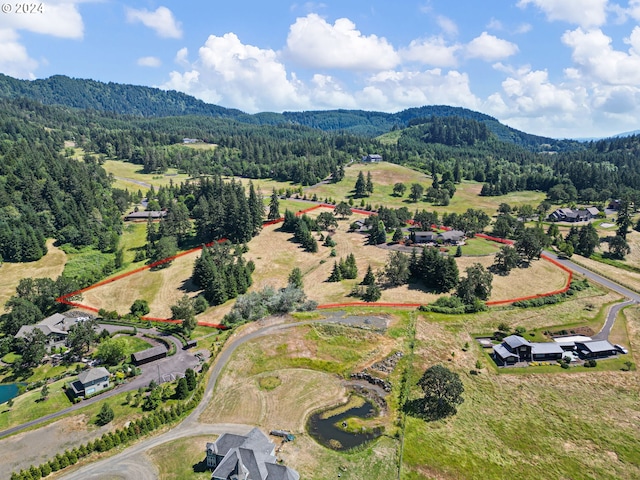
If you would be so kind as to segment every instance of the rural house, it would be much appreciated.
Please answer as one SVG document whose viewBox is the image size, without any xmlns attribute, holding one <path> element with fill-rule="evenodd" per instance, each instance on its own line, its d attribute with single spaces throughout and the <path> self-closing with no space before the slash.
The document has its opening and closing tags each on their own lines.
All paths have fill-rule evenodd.
<svg viewBox="0 0 640 480">
<path fill-rule="evenodd" d="M 288 467 L 276 463 L 275 446 L 262 431 L 254 427 L 246 436 L 224 433 L 215 442 L 206 444 L 206 461 L 207 467 L 213 470 L 211 480 L 299 480 L 300 476 L 296 471 Z"/>
<path fill-rule="evenodd" d="M 561 208 L 557 209 L 548 216 L 551 221 L 576 222 L 589 221 L 597 217 L 600 212 L 598 208 L 594 207 L 589 207 L 585 209 L 579 209 Z"/>
<path fill-rule="evenodd" d="M 517 335 L 511 335 L 503 339 L 501 344 L 493 346 L 494 356 L 496 363 L 503 365 L 512 365 L 519 362 L 540 361 L 550 361 L 562 359 L 564 351 L 560 345 L 555 342 L 533 343 Z"/>
<path fill-rule="evenodd" d="M 124 217 L 124 221 L 142 221 L 142 220 L 146 221 L 150 218 L 153 220 L 157 220 L 161 219 L 165 217 L 167 213 L 165 210 L 156 211 L 152 210 L 147 210 L 145 211 L 137 211 L 131 212 Z"/>
<path fill-rule="evenodd" d="M 85 397 L 94 395 L 103 390 L 108 389 L 110 385 L 109 380 L 110 375 L 107 369 L 103 367 L 99 367 L 86 370 L 82 372 L 78 375 L 78 379 L 70 384 L 70 387 L 76 397 Z"/>
<path fill-rule="evenodd" d="M 47 347 L 50 351 L 51 347 L 63 346 L 71 328 L 79 322 L 90 319 L 90 315 L 76 311 L 72 311 L 65 314 L 56 313 L 42 320 L 37 324 L 33 325 L 22 325 L 14 337 L 15 338 L 26 338 L 29 333 L 36 329 L 41 330 L 44 334 L 47 340 Z"/>
<path fill-rule="evenodd" d="M 464 232 L 457 230 L 452 230 L 448 231 L 445 231 L 441 233 L 437 233 L 432 231 L 428 231 L 412 232 L 412 240 L 416 243 L 440 243 L 454 245 L 462 244 L 464 240 L 465 236 Z"/>
<path fill-rule="evenodd" d="M 362 157 L 362 162 L 365 163 L 377 163 L 382 161 L 382 156 L 378 154 L 369 154 L 367 155 Z"/>
</svg>

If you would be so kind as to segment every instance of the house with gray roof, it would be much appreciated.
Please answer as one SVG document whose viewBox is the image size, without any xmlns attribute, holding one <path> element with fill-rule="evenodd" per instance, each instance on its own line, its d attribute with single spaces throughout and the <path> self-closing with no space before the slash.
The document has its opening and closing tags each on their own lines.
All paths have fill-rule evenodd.
<svg viewBox="0 0 640 480">
<path fill-rule="evenodd" d="M 575 341 L 576 348 L 580 357 L 588 359 L 601 358 L 613 356 L 618 354 L 618 350 L 609 342 L 606 340 L 599 340 L 595 341 Z"/>
<path fill-rule="evenodd" d="M 597 217 L 600 213 L 599 209 L 594 206 L 582 209 L 561 208 L 557 209 L 549 215 L 549 219 L 553 221 L 574 222 L 588 221 Z"/>
<path fill-rule="evenodd" d="M 530 342 L 522 337 L 517 335 L 511 335 L 503 339 L 500 345 L 493 346 L 494 358 L 497 363 L 504 365 L 512 365 L 519 362 L 542 361 L 555 361 L 563 358 L 564 351 L 558 343 L 554 342 Z"/>
<path fill-rule="evenodd" d="M 102 367 L 88 369 L 82 372 L 78 375 L 78 379 L 70 384 L 70 387 L 76 397 L 80 397 L 93 396 L 101 391 L 109 388 L 110 384 L 109 382 L 110 374 L 106 368 Z"/>
<path fill-rule="evenodd" d="M 33 330 L 37 329 L 43 332 L 47 340 L 47 347 L 49 350 L 53 347 L 64 345 L 65 342 L 71 328 L 79 322 L 90 319 L 90 314 L 80 315 L 78 311 L 73 311 L 66 314 L 57 313 L 42 320 L 37 324 L 33 325 L 22 325 L 14 337 L 17 338 L 26 338 Z"/>
<path fill-rule="evenodd" d="M 277 463 L 275 455 L 275 446 L 261 430 L 254 428 L 246 436 L 227 433 L 223 434 L 214 442 L 206 443 L 206 459 L 207 467 L 213 470 L 211 480 L 299 480 L 300 476 L 295 470 Z"/>
<path fill-rule="evenodd" d="M 412 232 L 412 237 L 415 243 L 432 243 L 436 242 L 445 244 L 456 245 L 460 244 L 464 241 L 465 233 L 458 230 L 452 230 L 439 233 L 431 231 L 418 231 Z"/>
<path fill-rule="evenodd" d="M 146 210 L 144 211 L 137 211 L 131 212 L 124 217 L 124 221 L 146 221 L 150 219 L 153 220 L 158 220 L 163 218 L 167 215 L 167 211 L 165 210 L 156 211 L 152 210 Z"/>
<path fill-rule="evenodd" d="M 382 161 L 382 156 L 379 154 L 369 154 L 367 155 L 362 157 L 362 159 L 361 159 L 363 163 L 377 163 Z"/>
</svg>

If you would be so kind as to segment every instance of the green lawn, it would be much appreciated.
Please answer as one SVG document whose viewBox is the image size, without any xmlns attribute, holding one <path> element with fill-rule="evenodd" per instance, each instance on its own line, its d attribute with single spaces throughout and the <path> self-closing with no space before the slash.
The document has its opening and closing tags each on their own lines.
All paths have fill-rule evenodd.
<svg viewBox="0 0 640 480">
<path fill-rule="evenodd" d="M 15 398 L 13 407 L 9 408 L 5 404 L 0 407 L 0 431 L 41 417 L 58 411 L 71 406 L 72 404 L 64 391 L 64 385 L 67 380 L 63 379 L 54 383 L 49 384 L 49 398 L 45 401 L 40 401 L 41 396 L 40 389 L 33 390 L 25 393 Z"/>
<path fill-rule="evenodd" d="M 129 361 L 130 355 L 136 352 L 151 348 L 152 345 L 145 341 L 137 337 L 126 335 L 121 335 L 116 338 L 122 338 L 126 342 L 125 355 L 126 361 Z"/>
<path fill-rule="evenodd" d="M 465 241 L 465 245 L 462 246 L 462 254 L 468 256 L 475 256 L 495 254 L 503 245 L 498 243 L 478 238 L 470 238 Z M 450 253 L 455 253 L 456 247 L 450 248 Z"/>
<path fill-rule="evenodd" d="M 406 184 L 408 192 L 412 183 L 420 183 L 425 189 L 431 186 L 432 181 L 430 176 L 402 166 L 385 162 L 376 164 L 363 164 L 359 163 L 348 166 L 345 170 L 345 177 L 341 182 L 324 184 L 305 190 L 308 198 L 315 194 L 321 199 L 330 198 L 337 201 L 341 201 L 351 197 L 358 174 L 361 170 L 365 176 L 371 171 L 374 187 L 374 191 L 372 195 L 363 199 L 365 204 L 370 204 L 374 207 L 381 205 L 397 208 L 407 206 L 411 212 L 418 208 L 441 213 L 448 212 L 464 213 L 468 208 L 480 209 L 491 215 L 495 214 L 500 203 L 507 203 L 512 206 L 518 206 L 524 204 L 530 204 L 535 207 L 544 200 L 545 194 L 541 192 L 526 191 L 522 192 L 513 192 L 506 195 L 494 197 L 483 197 L 479 195 L 483 184 L 471 181 L 464 181 L 456 186 L 457 191 L 447 207 L 435 206 L 425 201 L 413 202 L 408 199 L 408 193 L 403 197 L 393 197 L 393 185 L 398 182 Z M 354 199 L 356 207 L 360 205 L 361 199 Z"/>
</svg>

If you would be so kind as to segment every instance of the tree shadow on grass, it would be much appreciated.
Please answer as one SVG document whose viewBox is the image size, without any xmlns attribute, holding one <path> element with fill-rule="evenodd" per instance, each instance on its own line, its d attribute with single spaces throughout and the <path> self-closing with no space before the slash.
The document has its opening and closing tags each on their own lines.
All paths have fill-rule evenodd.
<svg viewBox="0 0 640 480">
<path fill-rule="evenodd" d="M 195 473 L 201 473 L 205 472 L 210 469 L 207 467 L 206 458 L 201 461 L 197 463 L 192 466 L 194 474 Z"/>
</svg>

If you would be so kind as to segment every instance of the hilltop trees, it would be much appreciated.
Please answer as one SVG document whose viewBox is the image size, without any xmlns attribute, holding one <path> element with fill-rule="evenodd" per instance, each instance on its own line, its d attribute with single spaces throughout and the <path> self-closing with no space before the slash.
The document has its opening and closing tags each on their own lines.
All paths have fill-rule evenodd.
<svg viewBox="0 0 640 480">
<path fill-rule="evenodd" d="M 234 248 L 226 242 L 221 244 L 215 243 L 210 247 L 204 247 L 200 256 L 195 262 L 192 277 L 193 283 L 204 290 L 203 295 L 210 305 L 219 305 L 246 292 L 252 281 L 252 274 L 255 268 L 253 261 L 246 262 L 242 256 L 242 249 L 238 247 Z"/>
</svg>

